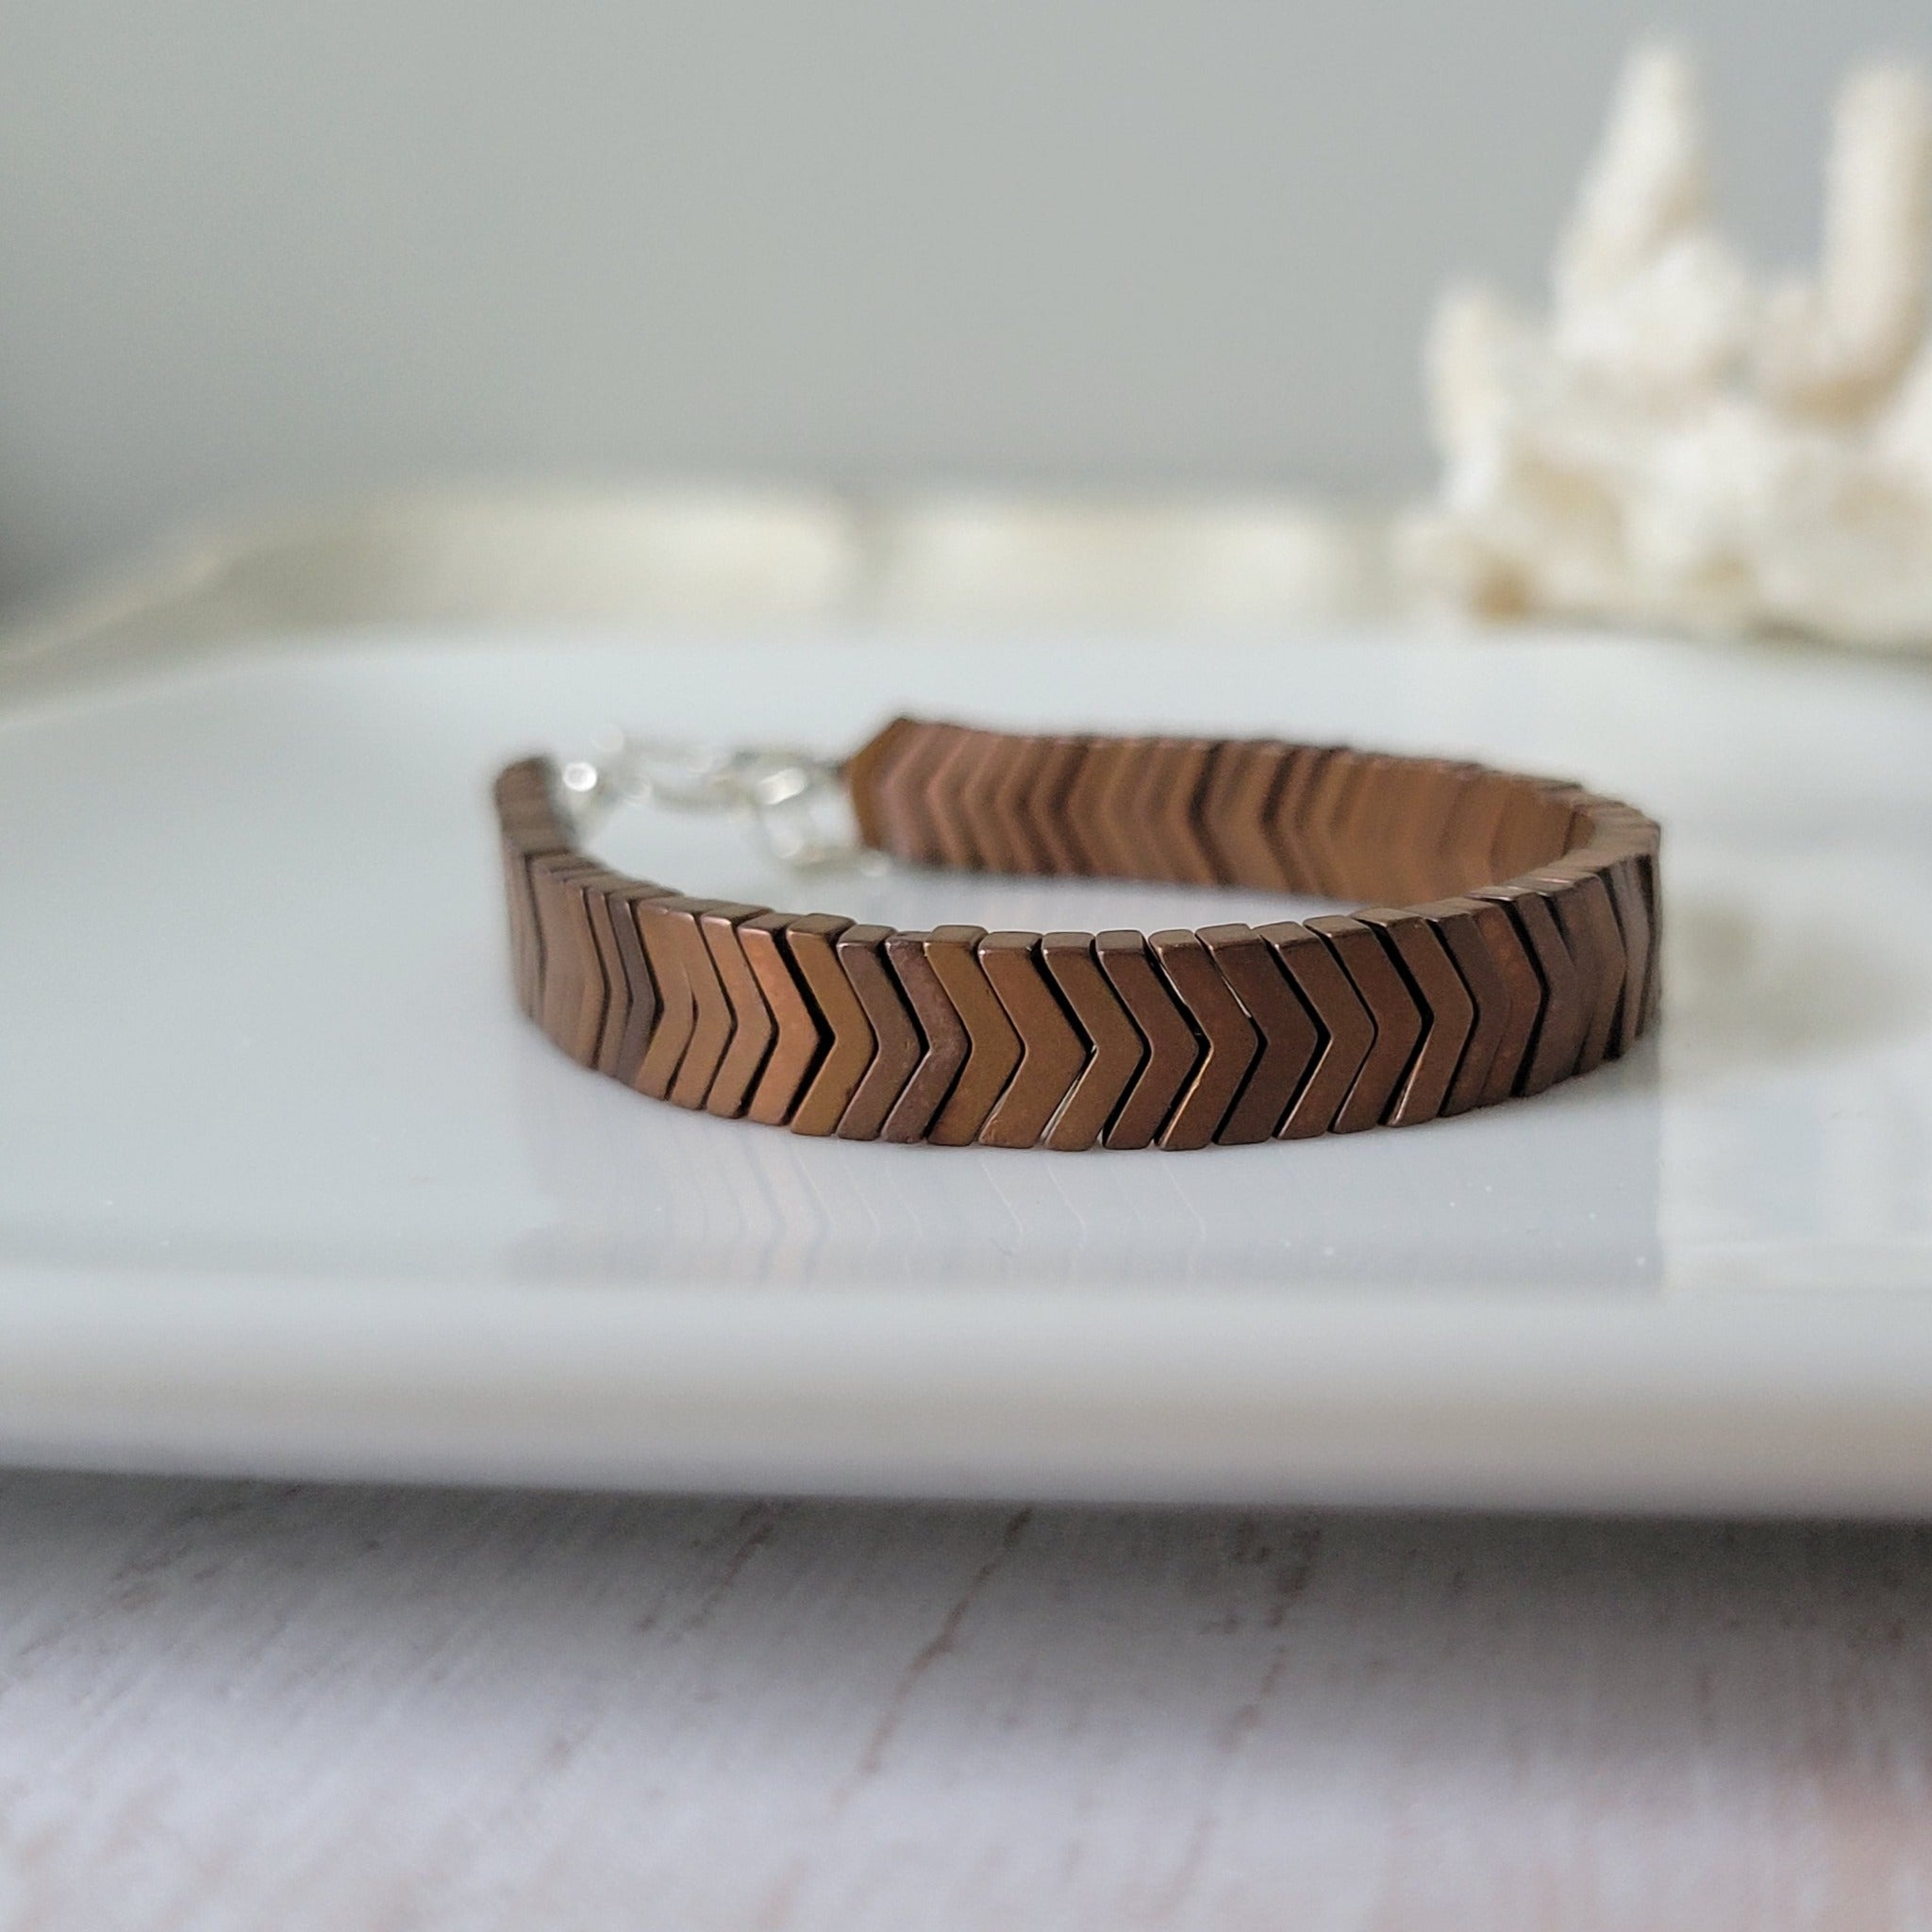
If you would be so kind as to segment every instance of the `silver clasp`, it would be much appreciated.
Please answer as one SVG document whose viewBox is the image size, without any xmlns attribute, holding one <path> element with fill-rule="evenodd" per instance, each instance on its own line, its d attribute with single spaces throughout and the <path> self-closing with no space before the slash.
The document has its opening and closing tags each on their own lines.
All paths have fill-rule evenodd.
<svg viewBox="0 0 1932 1932">
<path fill-rule="evenodd" d="M 799 748 L 762 746 L 725 747 L 617 734 L 598 744 L 594 758 L 570 761 L 561 769 L 562 801 L 580 833 L 589 834 L 621 805 L 651 802 L 675 809 L 729 813 L 746 821 L 769 856 L 793 870 L 878 869 L 884 861 L 858 843 L 839 766 L 831 760 Z"/>
</svg>

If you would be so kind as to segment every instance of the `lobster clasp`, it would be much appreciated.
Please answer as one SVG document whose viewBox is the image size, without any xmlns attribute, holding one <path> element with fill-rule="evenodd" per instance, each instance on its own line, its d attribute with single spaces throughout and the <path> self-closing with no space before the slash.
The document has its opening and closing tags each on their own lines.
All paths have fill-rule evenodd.
<svg viewBox="0 0 1932 1932">
<path fill-rule="evenodd" d="M 770 857 L 795 871 L 878 870 L 884 861 L 860 844 L 838 763 L 806 749 L 773 746 L 722 746 L 617 734 L 598 746 L 595 758 L 570 761 L 561 770 L 563 802 L 580 833 L 588 833 L 622 804 L 655 802 L 674 809 L 724 812 L 744 819 Z"/>
</svg>

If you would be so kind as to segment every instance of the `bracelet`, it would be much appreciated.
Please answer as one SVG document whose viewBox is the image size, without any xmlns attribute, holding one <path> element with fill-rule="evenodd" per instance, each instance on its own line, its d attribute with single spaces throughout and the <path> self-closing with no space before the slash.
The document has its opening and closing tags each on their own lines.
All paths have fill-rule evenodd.
<svg viewBox="0 0 1932 1932">
<path fill-rule="evenodd" d="M 685 768 L 681 785 L 648 765 L 512 762 L 495 781 L 516 993 L 523 1010 L 571 1058 L 659 1100 L 814 1135 L 949 1145 L 1191 1148 L 1413 1124 L 1542 1090 L 1625 1052 L 1656 1016 L 1658 991 L 1658 826 L 1639 810 L 1572 785 L 1449 760 L 1264 741 L 1025 735 L 898 718 L 839 766 L 793 754 L 744 753 Z M 580 849 L 596 810 L 639 794 L 749 810 L 783 855 L 811 865 L 836 854 L 808 825 L 828 796 L 843 798 L 862 849 L 921 865 L 1010 874 L 1120 877 L 1257 889 L 1366 903 L 1351 914 L 1191 930 L 1021 933 L 954 924 L 919 932 L 696 897 L 611 872 Z"/>
</svg>

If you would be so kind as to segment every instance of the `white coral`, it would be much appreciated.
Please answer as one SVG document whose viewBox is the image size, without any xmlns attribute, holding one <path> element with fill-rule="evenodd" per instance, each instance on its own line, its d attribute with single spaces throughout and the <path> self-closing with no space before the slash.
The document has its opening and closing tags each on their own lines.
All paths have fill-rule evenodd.
<svg viewBox="0 0 1932 1932">
<path fill-rule="evenodd" d="M 1925 341 L 1925 277 L 1932 248 L 1932 99 L 1910 71 L 1878 66 L 1852 75 L 1840 96 L 1828 181 L 1824 251 L 1816 279 L 1762 288 L 1712 227 L 1705 132 L 1693 69 L 1675 49 L 1648 46 L 1632 58 L 1557 258 L 1550 314 L 1526 316 L 1486 290 L 1458 287 L 1443 298 L 1428 341 L 1427 370 L 1434 430 L 1445 460 L 1438 503 L 1407 528 L 1406 556 L 1424 580 L 1472 608 L 1495 614 L 1537 611 L 1704 628 L 1795 627 L 1852 641 L 1932 644 L 1932 346 Z"/>
</svg>

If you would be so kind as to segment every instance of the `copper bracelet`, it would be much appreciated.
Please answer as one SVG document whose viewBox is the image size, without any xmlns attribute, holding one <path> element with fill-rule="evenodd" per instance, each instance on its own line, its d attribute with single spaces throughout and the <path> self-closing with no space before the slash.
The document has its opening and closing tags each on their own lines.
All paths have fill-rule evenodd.
<svg viewBox="0 0 1932 1932">
<path fill-rule="evenodd" d="M 819 1135 L 948 1145 L 1195 1148 L 1418 1123 L 1541 1090 L 1624 1053 L 1656 1016 L 1658 987 L 1658 825 L 1636 809 L 1572 785 L 1460 762 L 1267 741 L 1026 735 L 899 718 L 826 775 L 843 789 L 862 846 L 915 864 L 1005 874 L 1149 879 L 1372 902 L 1350 914 L 1194 931 L 992 932 L 963 924 L 918 932 L 695 897 L 619 874 L 585 856 L 572 794 L 605 784 L 597 770 L 526 758 L 496 779 L 515 991 L 525 1013 L 578 1063 L 677 1106 Z"/>
</svg>

